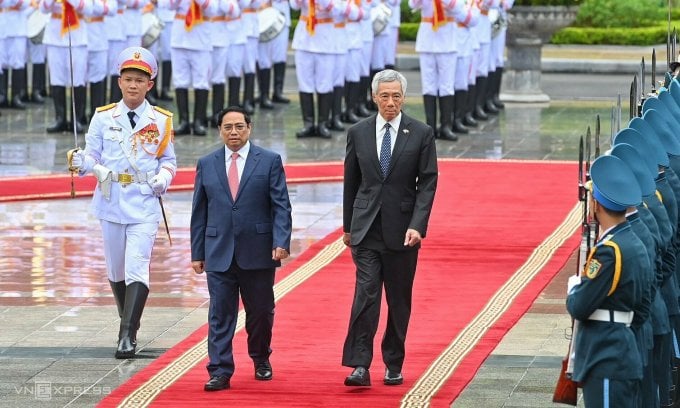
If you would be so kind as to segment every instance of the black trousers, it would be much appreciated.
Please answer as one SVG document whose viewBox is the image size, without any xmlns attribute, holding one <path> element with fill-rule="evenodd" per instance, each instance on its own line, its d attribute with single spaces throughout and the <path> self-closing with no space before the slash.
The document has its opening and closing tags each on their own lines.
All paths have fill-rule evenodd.
<svg viewBox="0 0 680 408">
<path fill-rule="evenodd" d="M 239 304 L 239 292 L 243 303 L 246 315 L 245 329 L 248 335 L 247 343 L 249 356 L 257 363 L 268 359 L 272 351 L 270 347 L 272 336 L 275 303 L 273 289 L 275 273 L 275 269 L 249 270 L 244 270 L 238 267 L 234 260 L 230 269 L 225 272 L 207 272 L 207 284 L 210 296 L 208 347 L 209 361 L 207 365 L 207 369 L 210 375 L 215 375 L 231 377 L 234 371 L 234 365 L 232 341 L 235 331 L 237 320 Z"/>
<path fill-rule="evenodd" d="M 342 364 L 349 367 L 365 366 L 370 367 L 373 356 L 373 341 L 378 327 L 383 286 L 385 290 L 388 311 L 387 322 L 381 345 L 382 356 L 385 366 L 394 372 L 401 372 L 405 354 L 405 341 L 411 312 L 412 290 L 418 255 L 418 250 L 396 251 L 381 249 L 370 243 L 363 242 L 359 245 L 352 247 L 352 254 L 356 269 L 356 278 L 355 291 L 347 336 L 344 344 Z"/>
</svg>

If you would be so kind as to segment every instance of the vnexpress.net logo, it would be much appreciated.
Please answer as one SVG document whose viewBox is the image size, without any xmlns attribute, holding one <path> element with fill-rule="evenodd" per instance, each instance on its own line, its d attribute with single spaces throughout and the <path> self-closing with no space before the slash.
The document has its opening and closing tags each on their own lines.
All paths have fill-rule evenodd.
<svg viewBox="0 0 680 408">
<path fill-rule="evenodd" d="M 45 401 L 52 399 L 52 386 L 51 382 L 35 382 L 34 393 L 36 400 L 40 400 Z"/>
</svg>

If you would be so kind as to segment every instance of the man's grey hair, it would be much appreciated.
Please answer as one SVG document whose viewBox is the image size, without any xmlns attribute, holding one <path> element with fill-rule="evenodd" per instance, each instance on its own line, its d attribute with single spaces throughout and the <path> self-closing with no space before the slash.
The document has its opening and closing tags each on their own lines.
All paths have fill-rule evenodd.
<svg viewBox="0 0 680 408">
<path fill-rule="evenodd" d="M 373 95 L 377 94 L 378 87 L 380 83 L 398 81 L 401 83 L 402 94 L 406 94 L 407 85 L 407 81 L 405 77 L 399 72 L 391 69 L 388 69 L 377 72 L 374 76 L 371 86 Z"/>
</svg>

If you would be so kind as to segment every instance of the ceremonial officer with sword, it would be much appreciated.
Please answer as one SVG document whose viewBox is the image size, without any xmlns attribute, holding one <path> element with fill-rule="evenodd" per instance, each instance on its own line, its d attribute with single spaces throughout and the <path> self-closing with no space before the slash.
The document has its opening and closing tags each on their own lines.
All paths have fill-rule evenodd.
<svg viewBox="0 0 680 408">
<path fill-rule="evenodd" d="M 137 330 L 149 291 L 150 257 L 160 221 L 164 214 L 160 196 L 165 193 L 176 172 L 176 161 L 173 140 L 172 113 L 151 105 L 144 98 L 152 88 L 157 72 L 157 62 L 149 51 L 141 47 L 128 47 L 121 53 L 118 60 L 119 85 L 123 96 L 122 101 L 98 108 L 89 126 L 85 150 L 73 150 L 69 158 L 70 169 L 82 176 L 92 171 L 98 182 L 92 204 L 95 216 L 99 218 L 103 233 L 104 252 L 108 277 L 121 317 L 118 345 L 115 358 L 133 358 L 135 354 Z"/>
</svg>

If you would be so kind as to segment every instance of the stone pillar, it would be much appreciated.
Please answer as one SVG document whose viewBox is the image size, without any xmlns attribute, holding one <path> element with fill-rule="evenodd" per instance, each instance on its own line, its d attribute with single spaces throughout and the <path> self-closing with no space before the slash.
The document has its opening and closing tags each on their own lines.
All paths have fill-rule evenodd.
<svg viewBox="0 0 680 408">
<path fill-rule="evenodd" d="M 501 99 L 510 102 L 532 102 L 537 103 L 550 101 L 549 96 L 542 91 L 540 87 L 541 77 L 541 61 L 542 41 L 538 38 L 517 38 L 507 44 L 507 62 L 505 68 Z"/>
</svg>

